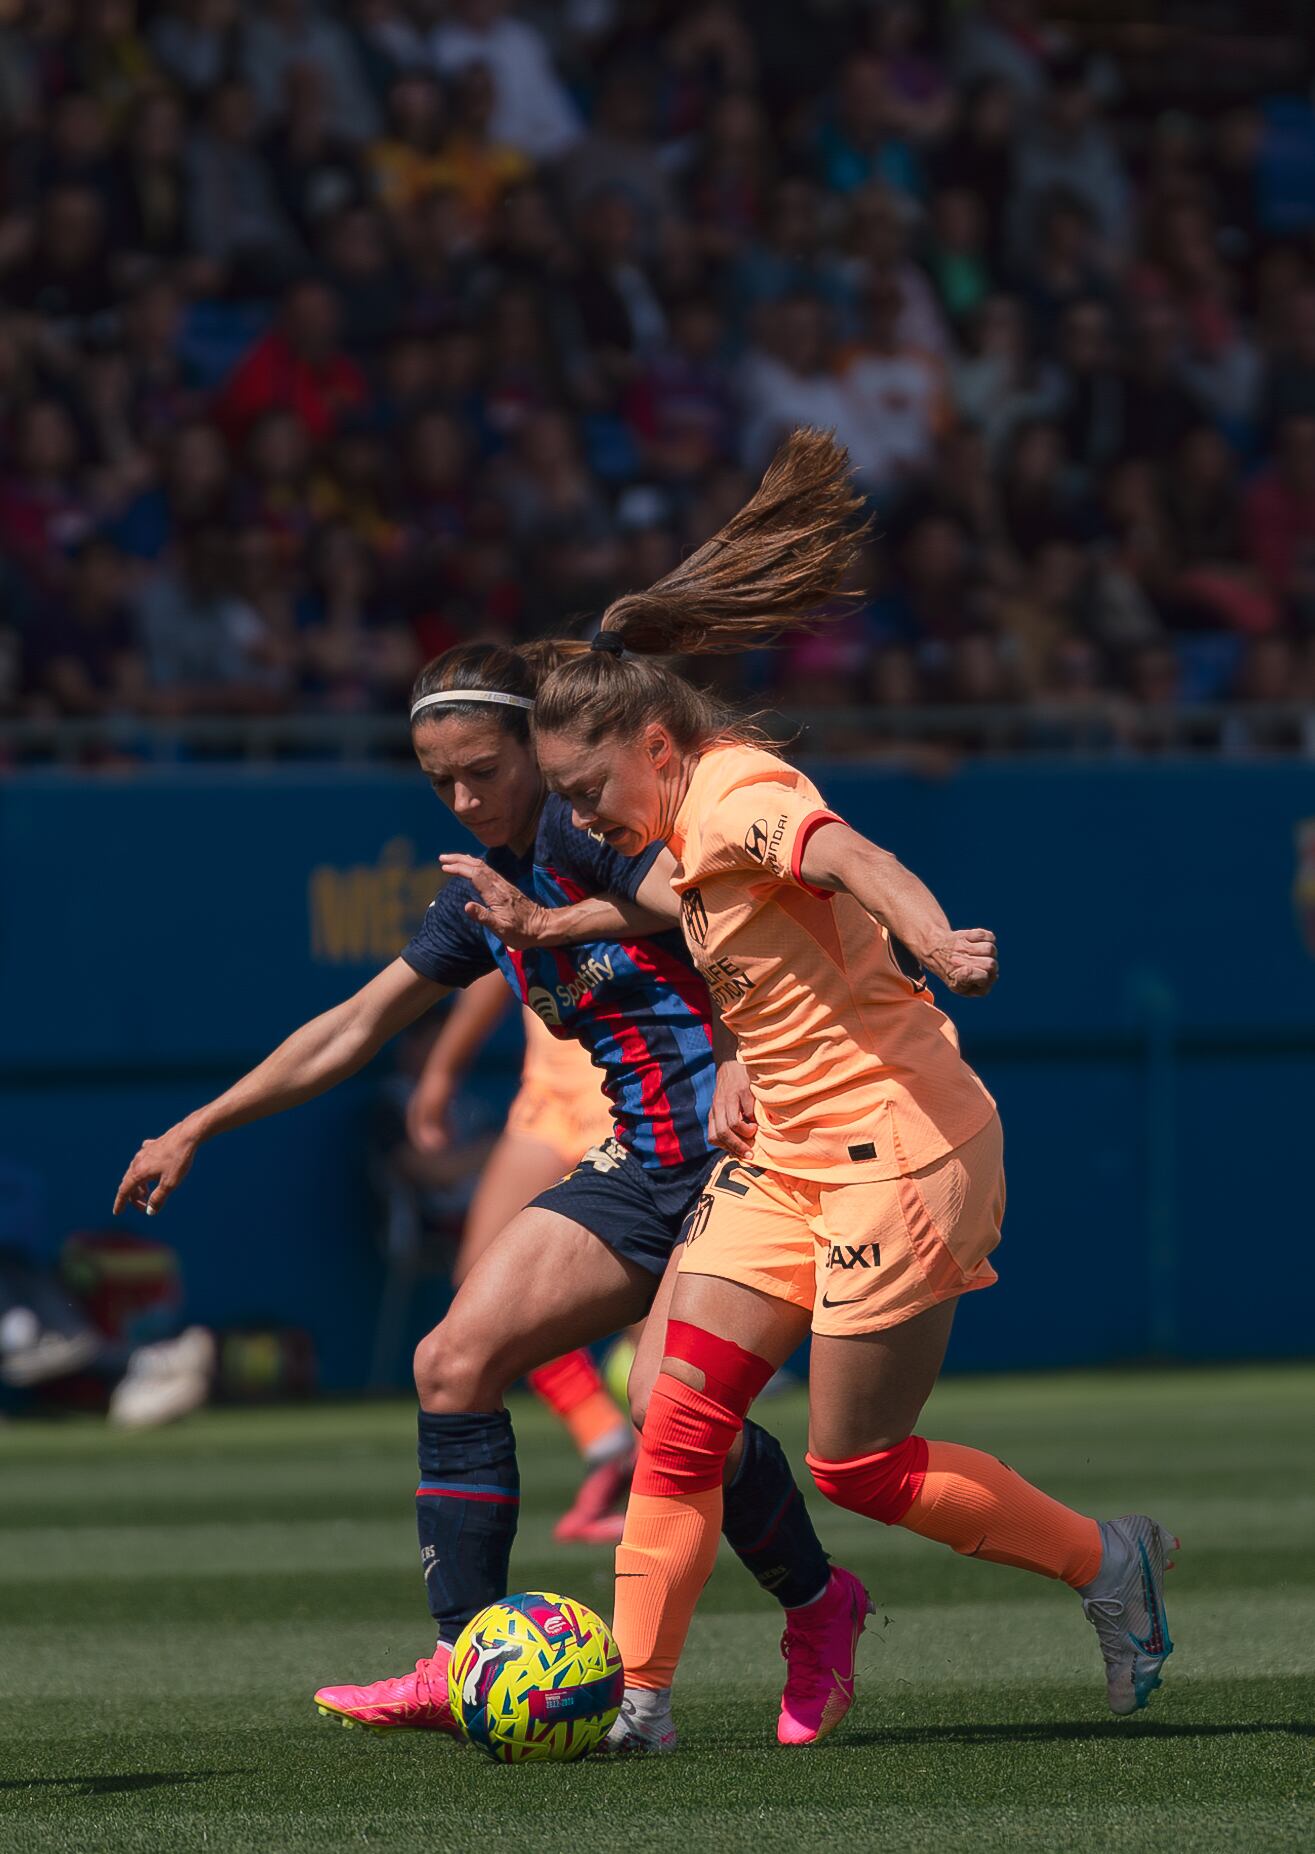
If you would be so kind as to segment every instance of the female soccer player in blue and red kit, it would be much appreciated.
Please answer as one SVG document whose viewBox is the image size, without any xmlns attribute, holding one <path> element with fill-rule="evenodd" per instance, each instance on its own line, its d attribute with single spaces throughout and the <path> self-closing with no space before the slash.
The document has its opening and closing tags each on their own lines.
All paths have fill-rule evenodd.
<svg viewBox="0 0 1315 1854">
<path fill-rule="evenodd" d="M 184 1177 L 202 1140 L 311 1098 L 357 1070 L 390 1038 L 450 991 L 495 968 L 556 1035 L 580 1037 L 601 1069 L 615 1115 L 615 1134 L 511 1221 L 463 1281 L 448 1314 L 416 1349 L 420 1472 L 416 1503 L 422 1565 L 439 1641 L 410 1674 L 359 1687 L 325 1687 L 315 1696 L 322 1709 L 357 1724 L 451 1731 L 445 1679 L 451 1644 L 470 1616 L 505 1593 L 520 1496 L 515 1443 L 503 1393 L 541 1363 L 642 1318 L 653 1305 L 684 1220 L 698 1201 L 713 1160 L 706 1129 L 715 1075 L 708 997 L 676 934 L 643 937 L 644 897 L 658 851 L 631 860 L 571 824 L 569 805 L 546 794 L 528 731 L 538 666 L 528 655 L 490 644 L 448 651 L 422 672 L 411 704 L 414 749 L 437 794 L 486 849 L 489 869 L 536 905 L 539 945 L 516 951 L 485 928 L 477 890 L 464 878 L 447 882 L 403 954 L 350 1000 L 305 1025 L 225 1093 L 138 1151 L 115 1198 L 156 1212 Z M 787 1609 L 788 1681 L 802 1679 L 819 1651 L 809 1624 L 831 1574 L 781 1450 L 762 1430 L 747 1426 L 744 1448 L 728 1466 L 725 1535 L 747 1566 Z M 588 938 L 593 914 L 615 919 L 615 906 L 590 894 L 634 904 L 635 933 Z M 657 1363 L 642 1345 L 631 1393 L 639 1404 Z M 665 1328 L 666 1295 L 660 1296 L 655 1344 Z"/>
</svg>

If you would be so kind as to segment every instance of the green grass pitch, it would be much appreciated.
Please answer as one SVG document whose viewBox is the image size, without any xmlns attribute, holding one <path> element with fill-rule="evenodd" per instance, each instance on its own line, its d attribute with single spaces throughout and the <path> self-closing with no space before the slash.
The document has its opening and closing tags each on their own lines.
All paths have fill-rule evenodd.
<svg viewBox="0 0 1315 1854">
<path fill-rule="evenodd" d="M 1184 1536 L 1167 1603 L 1178 1652 L 1148 1714 L 1121 1722 L 1106 1713 L 1094 1636 L 1067 1590 L 817 1507 L 833 1555 L 867 1573 L 879 1606 L 860 1658 L 859 1701 L 842 1731 L 817 1750 L 781 1751 L 772 1736 L 781 1672 L 778 1613 L 724 1551 L 699 1613 L 677 1697 L 684 1749 L 663 1761 L 499 1768 L 445 1740 L 345 1731 L 314 1713 L 314 1685 L 404 1670 L 429 1644 L 412 1528 L 413 1423 L 403 1403 L 208 1414 L 173 1431 L 125 1438 L 89 1422 L 0 1429 L 0 1848 L 22 1854 L 141 1854 L 459 1849 L 669 1851 L 1062 1849 L 1283 1850 L 1315 1846 L 1315 1370 L 1253 1370 L 952 1380 L 936 1393 L 925 1430 L 985 1445 L 1056 1493 L 1100 1514 L 1147 1507 Z M 553 1545 L 549 1530 L 576 1477 L 571 1452 L 548 1418 L 521 1398 L 516 1405 L 525 1499 L 514 1585 L 561 1589 L 609 1611 L 608 1553 Z M 801 1459 L 803 1398 L 791 1393 L 760 1411 Z"/>
</svg>

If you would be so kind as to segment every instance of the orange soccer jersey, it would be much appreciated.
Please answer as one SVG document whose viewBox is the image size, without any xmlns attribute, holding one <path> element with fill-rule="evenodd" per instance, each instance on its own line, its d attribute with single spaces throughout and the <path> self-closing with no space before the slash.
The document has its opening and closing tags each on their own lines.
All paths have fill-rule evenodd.
<svg viewBox="0 0 1315 1854">
<path fill-rule="evenodd" d="M 602 1088 L 601 1072 L 594 1066 L 586 1048 L 574 1037 L 554 1037 L 534 1010 L 523 1009 L 526 1043 L 521 1085 L 509 1113 L 507 1130 L 537 1139 L 561 1152 L 568 1168 L 591 1146 L 608 1138 L 613 1132 L 614 1114 Z"/>
<path fill-rule="evenodd" d="M 787 763 L 756 747 L 730 744 L 711 748 L 701 757 L 675 823 L 670 845 L 681 863 L 672 885 L 681 896 L 683 928 L 690 950 L 750 1070 L 759 1117 L 754 1162 L 786 1175 L 834 1183 L 895 1178 L 918 1170 L 971 1139 L 994 1114 L 994 1100 L 960 1055 L 956 1032 L 920 978 L 905 971 L 890 936 L 851 896 L 814 890 L 799 875 L 803 851 L 813 830 L 836 819 L 808 778 Z"/>
</svg>

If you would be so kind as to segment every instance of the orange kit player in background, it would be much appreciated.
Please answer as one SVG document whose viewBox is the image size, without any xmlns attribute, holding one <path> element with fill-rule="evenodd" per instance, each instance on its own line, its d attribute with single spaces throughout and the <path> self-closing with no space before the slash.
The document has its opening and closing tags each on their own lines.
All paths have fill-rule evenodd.
<svg viewBox="0 0 1315 1854">
<path fill-rule="evenodd" d="M 810 781 L 736 725 L 707 695 L 644 656 L 746 649 L 807 618 L 837 591 L 862 539 L 845 455 L 822 433 L 795 432 L 753 498 L 721 532 L 648 591 L 614 601 L 591 651 L 559 666 L 538 687 L 535 747 L 548 784 L 572 803 L 575 822 L 627 856 L 666 839 L 680 861 L 672 882 L 689 948 L 738 1046 L 753 1093 L 713 1105 L 713 1134 L 738 1154 L 716 1172 L 687 1230 L 659 1376 L 651 1395 L 618 1564 L 616 1633 L 627 1667 L 627 1700 L 610 1740 L 616 1749 L 674 1749 L 669 1690 L 693 1609 L 717 1552 L 723 1463 L 755 1394 L 812 1328 L 809 1464 L 820 1491 L 837 1504 L 979 1557 L 1062 1580 L 1078 1592 L 1101 1643 L 1111 1709 L 1126 1714 L 1146 1704 L 1170 1649 L 1161 1588 L 1170 1535 L 1143 1514 L 1101 1523 L 1061 1505 L 987 1453 L 913 1433 L 942 1365 L 959 1295 L 990 1286 L 1004 1203 L 1001 1127 L 992 1097 L 960 1056 L 954 1028 L 933 1003 L 924 969 L 966 996 L 986 991 L 997 977 L 995 938 L 986 930 L 955 931 L 923 883 L 832 813 Z M 779 1721 L 782 1742 L 809 1743 L 831 1731 L 851 1705 L 854 1652 L 867 1604 L 859 1579 L 836 1569 L 824 1597 L 830 1654 Z"/>
<path fill-rule="evenodd" d="M 525 1048 L 520 1087 L 508 1111 L 504 1129 L 486 1162 L 468 1212 L 453 1273 L 457 1286 L 492 1240 L 526 1204 L 572 1169 L 586 1152 L 614 1135 L 613 1116 L 588 1052 L 578 1040 L 554 1038 L 533 1010 L 523 1007 Z M 621 1537 L 624 1507 L 634 1467 L 634 1429 L 603 1384 L 590 1353 L 582 1347 L 528 1373 L 527 1384 L 567 1428 L 588 1469 L 573 1505 L 553 1530 L 561 1541 L 616 1543 Z M 407 1108 L 407 1131 L 419 1151 L 439 1151 L 448 1141 L 447 1115 L 466 1070 L 511 1005 L 511 995 L 499 972 L 480 978 L 457 995 L 432 1046 Z"/>
</svg>

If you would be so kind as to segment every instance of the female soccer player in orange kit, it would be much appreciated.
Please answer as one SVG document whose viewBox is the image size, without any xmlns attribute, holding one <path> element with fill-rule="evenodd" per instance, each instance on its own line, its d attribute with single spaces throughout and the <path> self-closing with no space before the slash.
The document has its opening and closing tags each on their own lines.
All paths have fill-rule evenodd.
<svg viewBox="0 0 1315 1854">
<path fill-rule="evenodd" d="M 997 973 L 995 938 L 984 929 L 955 930 L 922 882 L 829 810 L 812 782 L 733 723 L 707 696 L 646 656 L 741 650 L 807 620 L 839 586 L 862 538 L 844 454 L 821 433 L 795 432 L 748 504 L 720 533 L 653 587 L 609 606 L 593 650 L 556 668 L 538 689 L 535 746 L 550 787 L 571 801 L 575 823 L 628 856 L 664 839 L 678 860 L 672 883 L 690 952 L 738 1043 L 753 1098 L 720 1103 L 721 1126 L 735 1157 L 716 1172 L 687 1231 L 660 1373 L 650 1400 L 618 1564 L 616 1632 L 627 1667 L 627 1702 L 612 1738 L 616 1749 L 673 1749 L 669 1691 L 691 1614 L 716 1552 L 723 1461 L 755 1394 L 812 1327 L 809 1464 L 819 1489 L 836 1504 L 980 1557 L 1062 1580 L 1078 1592 L 1103 1650 L 1110 1708 L 1124 1714 L 1145 1705 L 1171 1649 L 1161 1593 L 1170 1534 L 1142 1514 L 1102 1523 L 1062 1506 L 987 1453 L 913 1433 L 942 1364 L 959 1295 L 990 1286 L 1004 1203 L 1001 1128 L 992 1097 L 960 1056 L 954 1028 L 933 1003 L 925 971 L 966 996 L 988 990 Z M 852 1701 L 852 1678 L 821 1678 L 783 1740 L 808 1743 L 832 1730 Z M 864 1623 L 857 1580 L 837 1571 L 824 1598 L 853 1642 Z"/>
<path fill-rule="evenodd" d="M 579 1041 L 554 1038 L 534 1011 L 522 1006 L 526 1044 L 520 1086 L 508 1112 L 505 1128 L 485 1163 L 466 1218 L 453 1275 L 458 1284 L 516 1213 L 573 1168 L 590 1148 L 612 1137 L 615 1119 L 587 1050 Z M 572 1505 L 553 1530 L 562 1541 L 614 1543 L 621 1537 L 622 1513 L 634 1463 L 634 1431 L 601 1380 L 588 1350 L 580 1349 L 530 1371 L 526 1381 L 537 1396 L 557 1415 L 574 1441 L 588 1470 Z M 420 1151 L 439 1151 L 447 1142 L 447 1115 L 466 1069 L 506 1012 L 512 997 L 500 974 L 490 972 L 458 994 L 430 1051 L 407 1108 L 407 1132 Z"/>
</svg>

